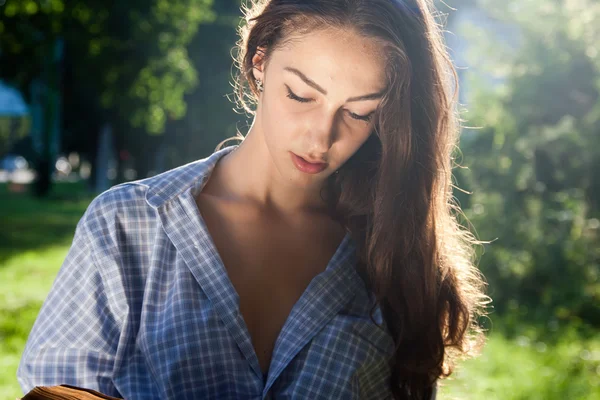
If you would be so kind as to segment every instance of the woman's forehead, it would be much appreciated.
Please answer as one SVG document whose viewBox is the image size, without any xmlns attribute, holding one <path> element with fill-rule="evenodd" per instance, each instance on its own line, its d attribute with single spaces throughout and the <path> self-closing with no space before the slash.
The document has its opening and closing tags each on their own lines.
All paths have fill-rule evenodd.
<svg viewBox="0 0 600 400">
<path fill-rule="evenodd" d="M 343 50 L 349 47 L 358 46 L 353 48 L 353 52 L 362 52 L 371 57 L 382 57 L 383 47 L 380 40 L 360 34 L 352 28 L 334 27 L 321 28 L 306 30 L 294 30 L 288 33 L 283 39 L 281 49 L 286 50 L 304 51 L 314 49 L 315 52 L 325 48 L 332 50 Z"/>
<path fill-rule="evenodd" d="M 350 30 L 338 29 L 323 29 L 293 36 L 283 46 L 275 50 L 271 56 L 273 65 L 276 69 L 281 70 L 291 67 L 301 71 L 306 75 L 324 86 L 340 84 L 351 82 L 364 90 L 370 90 L 383 87 L 385 80 L 385 64 L 382 47 L 375 39 L 364 37 Z"/>
</svg>

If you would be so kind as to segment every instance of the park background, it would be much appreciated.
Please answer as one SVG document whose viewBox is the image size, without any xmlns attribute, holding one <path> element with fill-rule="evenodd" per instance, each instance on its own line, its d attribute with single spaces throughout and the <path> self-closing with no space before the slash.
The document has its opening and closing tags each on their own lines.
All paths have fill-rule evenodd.
<svg viewBox="0 0 600 400">
<path fill-rule="evenodd" d="M 489 337 L 481 357 L 461 364 L 441 388 L 440 399 L 600 399 L 600 133 L 600 0 L 448 0 L 436 2 L 450 51 L 460 76 L 460 111 L 464 126 L 455 171 L 456 197 L 479 240 L 490 242 L 478 248 L 479 265 L 489 284 L 488 293 L 493 299 L 489 318 L 482 320 Z M 149 176 L 210 154 L 221 140 L 247 130 L 248 116 L 233 111 L 231 52 L 240 20 L 239 1 L 229 0 L 0 0 L 0 249 L 0 398 L 12 399 L 21 395 L 15 372 L 30 329 L 70 245 L 76 224 L 93 197 L 116 183 Z"/>
</svg>

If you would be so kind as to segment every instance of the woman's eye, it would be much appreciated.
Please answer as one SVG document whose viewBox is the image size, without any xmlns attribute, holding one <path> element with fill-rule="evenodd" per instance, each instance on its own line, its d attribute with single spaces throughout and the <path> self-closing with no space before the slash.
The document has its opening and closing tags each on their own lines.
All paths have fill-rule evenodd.
<svg viewBox="0 0 600 400">
<path fill-rule="evenodd" d="M 349 112 L 349 114 L 353 119 L 368 122 L 370 122 L 372 118 L 373 113 L 371 113 L 367 115 L 364 116 Z"/>
<path fill-rule="evenodd" d="M 303 98 L 298 96 L 292 92 L 290 88 L 286 86 L 288 92 L 287 97 L 298 102 L 305 103 L 311 102 L 313 100 L 311 99 Z"/>
</svg>

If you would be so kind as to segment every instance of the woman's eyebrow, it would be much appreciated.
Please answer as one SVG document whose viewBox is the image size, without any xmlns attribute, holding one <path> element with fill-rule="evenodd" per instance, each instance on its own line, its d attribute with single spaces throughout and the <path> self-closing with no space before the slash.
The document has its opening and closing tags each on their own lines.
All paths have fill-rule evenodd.
<svg viewBox="0 0 600 400">
<path fill-rule="evenodd" d="M 304 82 L 321 93 L 327 95 L 327 91 L 296 68 L 290 67 L 284 67 L 284 70 L 292 73 L 296 75 Z M 367 100 L 373 100 L 381 98 L 385 94 L 385 90 L 375 93 L 349 98 L 345 101 L 349 102 L 353 102 Z"/>
<path fill-rule="evenodd" d="M 320 86 L 297 69 L 292 67 L 285 67 L 284 70 L 293 73 L 299 77 L 308 85 L 325 95 L 327 95 L 327 91 Z"/>
<path fill-rule="evenodd" d="M 346 101 L 349 102 L 361 101 L 366 100 L 374 100 L 379 99 L 383 97 L 385 93 L 385 89 L 384 89 L 379 92 L 360 96 L 348 98 Z"/>
</svg>

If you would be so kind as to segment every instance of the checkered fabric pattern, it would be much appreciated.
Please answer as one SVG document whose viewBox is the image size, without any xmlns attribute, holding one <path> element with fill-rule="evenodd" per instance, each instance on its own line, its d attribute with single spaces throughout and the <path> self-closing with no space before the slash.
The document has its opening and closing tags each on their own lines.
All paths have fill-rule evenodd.
<svg viewBox="0 0 600 400">
<path fill-rule="evenodd" d="M 245 324 L 239 311 L 239 299 L 194 201 L 218 160 L 236 147 L 232 146 L 215 152 L 211 156 L 153 177 L 116 186 L 94 199 L 78 224 L 72 246 L 32 329 L 18 371 L 18 380 L 25 393 L 35 386 L 68 384 L 97 390 L 108 395 L 132 400 L 137 399 L 384 399 L 390 397 L 388 357 L 395 347 L 378 310 L 373 323 L 369 315 L 372 299 L 355 269 L 355 250 L 349 235 L 344 238 L 324 271 L 314 278 L 293 308 L 277 339 L 268 375 L 263 376 Z"/>
</svg>

